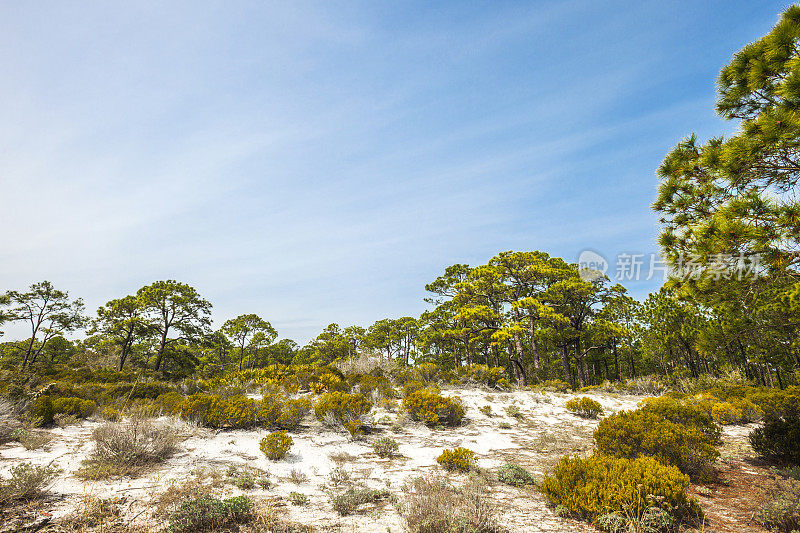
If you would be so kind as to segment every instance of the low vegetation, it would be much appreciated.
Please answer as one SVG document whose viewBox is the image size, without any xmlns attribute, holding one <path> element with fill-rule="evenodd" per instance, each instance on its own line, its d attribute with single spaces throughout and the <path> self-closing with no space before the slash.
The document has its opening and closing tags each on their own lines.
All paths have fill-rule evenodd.
<svg viewBox="0 0 800 533">
<path fill-rule="evenodd" d="M 436 459 L 437 463 L 446 470 L 460 472 L 468 472 L 476 467 L 477 463 L 477 457 L 474 451 L 461 447 L 453 449 L 445 449 Z"/>
<path fill-rule="evenodd" d="M 163 462 L 175 453 L 179 439 L 175 431 L 168 426 L 159 424 L 149 420 L 134 417 L 125 422 L 109 422 L 95 429 L 92 435 L 95 445 L 94 450 L 83 466 L 76 474 L 85 479 L 100 479 L 113 476 L 136 475 L 149 466 Z"/>
<path fill-rule="evenodd" d="M 0 506 L 16 500 L 28 500 L 40 497 L 44 494 L 61 472 L 59 468 L 49 465 L 36 465 L 26 462 L 22 462 L 10 468 L 10 477 L 6 479 L 0 478 Z"/>
<path fill-rule="evenodd" d="M 498 481 L 505 484 L 514 486 L 535 485 L 535 479 L 528 470 L 514 463 L 507 463 L 497 469 L 496 474 Z"/>
<path fill-rule="evenodd" d="M 566 409 L 570 412 L 584 418 L 594 419 L 603 414 L 603 409 L 600 403 L 588 397 L 582 397 L 580 398 L 573 398 L 566 403 Z"/>
<path fill-rule="evenodd" d="M 603 515 L 614 511 L 624 516 L 631 528 L 639 528 L 648 508 L 657 507 L 666 511 L 678 521 L 693 523 L 702 515 L 698 502 L 687 495 L 686 490 L 689 485 L 689 477 L 673 466 L 666 466 L 652 457 L 640 456 L 633 459 L 594 455 L 586 458 L 576 457 L 563 457 L 551 473 L 541 481 L 540 490 L 555 505 L 561 505 L 582 518 L 595 522 Z"/>
<path fill-rule="evenodd" d="M 402 503 L 401 514 L 408 529 L 412 533 L 501 533 L 505 531 L 498 520 L 496 508 L 485 486 L 479 482 L 471 482 L 462 487 L 455 487 L 444 477 L 417 477 L 408 483 L 405 489 L 405 497 Z"/>
<path fill-rule="evenodd" d="M 275 461 L 282 459 L 287 455 L 293 444 L 293 440 L 284 429 L 280 431 L 276 431 L 263 438 L 260 442 L 260 449 L 265 456 L 269 459 Z"/>
</svg>

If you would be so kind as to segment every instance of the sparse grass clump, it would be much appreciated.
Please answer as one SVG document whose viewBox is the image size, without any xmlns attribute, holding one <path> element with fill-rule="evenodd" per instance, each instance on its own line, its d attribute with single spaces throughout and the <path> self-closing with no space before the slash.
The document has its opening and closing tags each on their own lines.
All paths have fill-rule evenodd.
<svg viewBox="0 0 800 533">
<path fill-rule="evenodd" d="M 455 487 L 442 478 L 432 478 L 418 477 L 408 484 L 405 500 L 401 509 L 402 516 L 410 533 L 500 533 L 504 531 L 495 517 L 495 508 L 483 485 L 479 483 L 471 483 L 463 488 Z"/>
<path fill-rule="evenodd" d="M 476 466 L 477 461 L 475 452 L 462 447 L 452 449 L 445 449 L 440 456 L 436 459 L 438 464 L 449 471 L 468 472 Z"/>
<path fill-rule="evenodd" d="M 385 458 L 390 458 L 397 454 L 400 445 L 393 439 L 388 437 L 383 437 L 373 441 L 372 446 L 374 451 L 378 457 Z"/>
<path fill-rule="evenodd" d="M 62 469 L 49 465 L 33 465 L 27 462 L 21 462 L 10 469 L 11 478 L 5 479 L 0 478 L 0 506 L 15 500 L 30 500 L 41 496 L 58 476 Z"/>
<path fill-rule="evenodd" d="M 197 498 L 184 502 L 176 512 L 169 517 L 169 531 L 178 533 L 227 529 L 235 525 L 249 521 L 253 516 L 253 503 L 249 498 L 242 496 L 221 500 L 209 495 L 205 495 Z"/>
<path fill-rule="evenodd" d="M 430 426 L 456 426 L 460 424 L 464 414 L 464 408 L 460 399 L 456 397 L 446 397 L 426 389 L 422 389 L 407 396 L 403 402 L 403 407 L 412 419 L 421 421 Z"/>
<path fill-rule="evenodd" d="M 642 456 L 632 459 L 595 455 L 585 458 L 568 456 L 561 459 L 551 474 L 544 479 L 540 485 L 541 492 L 555 505 L 562 505 L 577 515 L 594 522 L 602 515 L 612 512 L 624 513 L 633 524 L 639 524 L 646 509 L 653 505 L 669 511 L 674 519 L 692 521 L 701 516 L 701 511 L 697 501 L 688 497 L 685 490 L 689 485 L 689 478 L 675 467 L 664 465 L 652 457 Z"/>
<path fill-rule="evenodd" d="M 260 445 L 260 449 L 270 460 L 279 460 L 285 457 L 293 444 L 293 440 L 284 429 L 280 431 L 276 431 L 261 440 Z"/>
<path fill-rule="evenodd" d="M 128 422 L 115 422 L 107 423 L 94 430 L 92 437 L 95 442 L 95 450 L 76 474 L 85 479 L 100 479 L 113 476 L 134 475 L 147 466 L 163 462 L 177 451 L 178 436 L 169 426 L 158 425 L 146 420 L 133 418 Z"/>
<path fill-rule="evenodd" d="M 586 418 L 594 419 L 603 414 L 603 409 L 600 403 L 588 397 L 584 397 L 580 398 L 573 398 L 566 403 L 566 407 L 569 412 L 581 417 Z"/>
<path fill-rule="evenodd" d="M 517 419 L 522 419 L 524 416 L 522 412 L 518 406 L 514 405 L 511 405 L 506 408 L 506 413 L 510 416 Z"/>
<path fill-rule="evenodd" d="M 290 471 L 289 478 L 293 483 L 298 485 L 305 483 L 309 481 L 308 475 L 304 472 L 300 470 L 294 468 Z"/>
<path fill-rule="evenodd" d="M 350 487 L 345 491 L 331 496 L 330 502 L 334 510 L 342 516 L 354 514 L 360 506 L 369 503 L 373 503 L 387 499 L 390 495 L 389 491 L 385 489 L 374 489 L 362 487 Z"/>
<path fill-rule="evenodd" d="M 33 450 L 42 448 L 52 441 L 52 436 L 44 431 L 30 430 L 21 428 L 14 430 L 11 434 L 11 439 L 18 442 L 27 450 Z"/>
<path fill-rule="evenodd" d="M 499 481 L 506 484 L 515 486 L 534 485 L 535 481 L 534 477 L 524 468 L 514 463 L 506 463 L 506 464 L 498 468 L 496 474 Z"/>
</svg>

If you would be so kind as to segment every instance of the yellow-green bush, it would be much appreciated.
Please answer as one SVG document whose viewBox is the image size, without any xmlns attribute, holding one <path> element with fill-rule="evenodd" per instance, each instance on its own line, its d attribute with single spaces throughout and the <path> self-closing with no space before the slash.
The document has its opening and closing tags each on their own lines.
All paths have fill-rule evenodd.
<svg viewBox="0 0 800 533">
<path fill-rule="evenodd" d="M 311 404 L 310 400 L 303 398 L 298 399 L 290 399 L 283 402 L 282 408 L 280 414 L 276 420 L 276 426 L 287 430 L 292 430 L 299 426 L 302 421 L 311 410 Z"/>
<path fill-rule="evenodd" d="M 284 409 L 284 402 L 283 397 L 277 394 L 264 394 L 260 402 L 258 416 L 260 422 L 267 427 L 275 427 Z"/>
<path fill-rule="evenodd" d="M 448 471 L 452 471 L 467 472 L 474 468 L 476 464 L 476 455 L 474 451 L 461 447 L 453 449 L 445 449 L 436 459 L 437 463 Z"/>
<path fill-rule="evenodd" d="M 285 457 L 293 444 L 293 439 L 289 436 L 285 430 L 282 430 L 271 433 L 260 441 L 260 450 L 264 453 L 266 457 L 272 460 L 279 460 Z"/>
<path fill-rule="evenodd" d="M 713 421 L 722 425 L 729 425 L 739 423 L 743 417 L 743 413 L 729 402 L 717 402 L 712 405 L 711 414 Z"/>
<path fill-rule="evenodd" d="M 538 388 L 545 391 L 558 392 L 565 393 L 571 389 L 571 385 L 569 383 L 556 379 L 551 380 L 547 380 L 542 382 L 538 385 Z"/>
<path fill-rule="evenodd" d="M 186 398 L 180 406 L 180 413 L 189 419 L 208 427 L 217 428 L 247 428 L 262 425 L 274 425 L 274 420 L 264 421 L 264 404 L 266 403 L 240 395 L 227 398 L 222 398 L 216 395 L 204 393 L 196 393 Z M 275 420 L 280 413 L 280 403 L 278 409 L 274 416 Z"/>
<path fill-rule="evenodd" d="M 179 413 L 183 405 L 185 398 L 179 393 L 175 391 L 171 391 L 160 395 L 154 401 L 166 412 L 173 414 Z"/>
<path fill-rule="evenodd" d="M 109 406 L 105 406 L 101 411 L 101 416 L 105 419 L 114 422 L 119 421 L 122 417 L 120 412 L 116 408 Z"/>
<path fill-rule="evenodd" d="M 551 475 L 546 476 L 540 485 L 541 492 L 554 504 L 564 506 L 570 511 L 592 521 L 605 514 L 615 512 L 633 514 L 632 518 L 638 523 L 647 507 L 656 506 L 668 511 L 677 520 L 693 521 L 703 515 L 696 500 L 689 498 L 685 490 L 690 484 L 689 477 L 683 474 L 675 467 L 662 464 L 652 457 L 642 456 L 632 459 L 595 455 L 586 458 L 565 456 L 557 463 Z"/>
<path fill-rule="evenodd" d="M 372 409 L 372 402 L 360 394 L 337 392 L 323 394 L 315 404 L 314 409 L 315 415 L 318 420 L 331 422 L 337 424 L 344 424 L 361 421 L 366 414 Z"/>
<path fill-rule="evenodd" d="M 594 435 L 596 451 L 602 454 L 631 459 L 644 455 L 651 456 L 665 464 L 678 467 L 681 471 L 701 481 L 708 481 L 713 475 L 713 464 L 719 455 L 711 440 L 696 427 L 672 422 L 651 412 L 640 410 L 628 412 L 623 411 L 609 416 L 601 421 Z"/>
<path fill-rule="evenodd" d="M 640 402 L 638 410 L 654 414 L 672 422 L 698 428 L 714 444 L 721 444 L 721 428 L 713 420 L 710 415 L 706 413 L 694 404 L 688 404 L 676 397 L 666 395 L 661 397 L 647 398 Z"/>
<path fill-rule="evenodd" d="M 79 418 L 86 418 L 95 412 L 97 405 L 94 401 L 81 399 L 76 397 L 68 397 L 66 398 L 53 398 L 52 401 L 53 410 L 54 414 L 62 413 L 63 414 L 69 414 Z"/>
<path fill-rule="evenodd" d="M 413 393 L 406 397 L 403 402 L 403 407 L 412 419 L 421 421 L 431 426 L 441 425 L 456 426 L 460 423 L 464 415 L 464 409 L 459 397 L 445 397 L 425 389 Z"/>
<path fill-rule="evenodd" d="M 573 398 L 566 403 L 566 409 L 570 412 L 584 418 L 596 418 L 603 414 L 603 409 L 600 403 L 588 397 L 582 397 L 580 398 Z"/>
</svg>

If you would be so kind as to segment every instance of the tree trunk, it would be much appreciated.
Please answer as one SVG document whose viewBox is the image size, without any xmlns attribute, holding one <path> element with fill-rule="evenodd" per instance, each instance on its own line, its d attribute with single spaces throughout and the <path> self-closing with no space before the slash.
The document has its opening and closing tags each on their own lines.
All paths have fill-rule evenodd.
<svg viewBox="0 0 800 533">
<path fill-rule="evenodd" d="M 560 347 L 560 358 L 561 360 L 564 379 L 565 382 L 570 383 L 571 381 L 571 377 L 570 364 L 568 355 L 566 351 L 566 346 L 562 344 Z"/>
<path fill-rule="evenodd" d="M 530 316 L 529 328 L 530 336 L 530 341 L 532 353 L 532 357 L 534 370 L 538 375 L 540 368 L 540 360 L 537 345 L 535 339 L 535 320 L 533 316 Z"/>
<path fill-rule="evenodd" d="M 154 366 L 154 370 L 157 371 L 160 369 L 162 363 L 166 342 L 168 332 L 168 328 L 166 326 L 162 333 L 159 348 Z"/>
</svg>

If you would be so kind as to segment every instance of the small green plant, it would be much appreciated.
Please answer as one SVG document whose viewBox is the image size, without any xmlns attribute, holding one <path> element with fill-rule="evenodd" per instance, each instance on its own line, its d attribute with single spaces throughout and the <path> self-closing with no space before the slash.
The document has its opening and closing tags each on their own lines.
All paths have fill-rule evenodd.
<svg viewBox="0 0 800 533">
<path fill-rule="evenodd" d="M 279 460 L 285 457 L 293 444 L 293 439 L 289 436 L 285 430 L 279 430 L 271 433 L 260 441 L 260 450 L 264 453 L 266 457 L 272 460 Z"/>
<path fill-rule="evenodd" d="M 399 448 L 399 444 L 395 440 L 388 437 L 383 437 L 375 440 L 372 444 L 373 450 L 378 457 L 385 458 L 390 458 L 397 454 Z"/>
<path fill-rule="evenodd" d="M 488 417 L 492 417 L 493 415 L 492 409 L 490 405 L 485 405 L 479 408 L 479 409 L 481 413 Z"/>
<path fill-rule="evenodd" d="M 436 460 L 439 465 L 449 471 L 468 472 L 475 467 L 477 461 L 475 452 L 462 447 L 452 449 L 445 449 L 442 453 Z"/>
<path fill-rule="evenodd" d="M 519 407 L 515 405 L 511 405 L 506 408 L 506 413 L 510 416 L 514 418 L 519 419 L 523 418 L 523 414 Z"/>
<path fill-rule="evenodd" d="M 235 486 L 241 490 L 251 490 L 255 488 L 255 478 L 250 472 L 244 472 L 239 474 L 234 478 L 233 483 Z"/>
<path fill-rule="evenodd" d="M 221 500 L 210 495 L 204 495 L 182 503 L 178 511 L 169 517 L 169 530 L 174 533 L 188 533 L 198 531 L 204 531 L 226 529 L 236 524 L 246 523 L 253 517 L 253 503 L 249 498 L 242 496 Z"/>
<path fill-rule="evenodd" d="M 302 506 L 306 505 L 309 501 L 308 496 L 304 494 L 293 491 L 289 493 L 288 500 L 294 505 L 298 506 Z"/>
<path fill-rule="evenodd" d="M 331 470 L 329 474 L 329 478 L 331 486 L 338 486 L 349 482 L 351 478 L 350 473 L 342 466 L 338 466 Z"/>
<path fill-rule="evenodd" d="M 617 512 L 602 514 L 597 518 L 595 524 L 597 528 L 608 533 L 625 533 L 628 529 L 628 521 L 621 513 Z"/>
<path fill-rule="evenodd" d="M 506 464 L 498 468 L 496 474 L 499 481 L 506 484 L 516 486 L 531 485 L 535 484 L 535 479 L 527 470 L 520 466 L 512 463 L 506 463 Z"/>
<path fill-rule="evenodd" d="M 594 419 L 603 414 L 603 409 L 600 403 L 588 397 L 583 397 L 579 398 L 573 398 L 566 403 L 566 408 L 569 412 L 581 417 L 586 418 Z"/>
<path fill-rule="evenodd" d="M 509 423 L 504 421 L 499 423 L 498 424 L 498 428 L 503 429 L 511 429 L 512 427 L 513 426 Z"/>
<path fill-rule="evenodd" d="M 10 469 L 11 478 L 7 479 L 0 478 L 0 504 L 16 500 L 28 500 L 36 498 L 42 495 L 61 472 L 61 469 L 50 465 L 36 465 L 26 462 L 21 462 Z"/>
<path fill-rule="evenodd" d="M 13 430 L 10 437 L 18 442 L 27 450 L 33 450 L 42 448 L 48 444 L 52 439 L 51 435 L 43 431 L 20 429 Z"/>
</svg>

